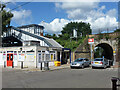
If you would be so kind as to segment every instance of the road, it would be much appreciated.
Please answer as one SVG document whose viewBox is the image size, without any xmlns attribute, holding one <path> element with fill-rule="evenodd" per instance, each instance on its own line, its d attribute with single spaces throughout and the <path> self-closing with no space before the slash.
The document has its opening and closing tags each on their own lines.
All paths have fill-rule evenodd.
<svg viewBox="0 0 120 90">
<path fill-rule="evenodd" d="M 32 72 L 19 70 L 7 68 L 4 68 L 2 72 L 2 87 L 5 88 L 111 88 L 111 77 L 115 77 L 118 76 L 118 69 L 106 68 L 108 69 L 93 69 L 89 68 L 81 69 L 64 69 L 52 71 L 40 72 L 42 71 L 36 71 Z"/>
</svg>

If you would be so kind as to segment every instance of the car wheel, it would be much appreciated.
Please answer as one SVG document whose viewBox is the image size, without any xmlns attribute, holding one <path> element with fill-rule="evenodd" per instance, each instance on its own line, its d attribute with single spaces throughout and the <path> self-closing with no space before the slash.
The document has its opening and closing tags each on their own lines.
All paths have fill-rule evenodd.
<svg viewBox="0 0 120 90">
<path fill-rule="evenodd" d="M 84 65 L 82 65 L 81 68 L 84 69 Z"/>
<path fill-rule="evenodd" d="M 94 67 L 91 68 L 94 69 Z"/>
</svg>

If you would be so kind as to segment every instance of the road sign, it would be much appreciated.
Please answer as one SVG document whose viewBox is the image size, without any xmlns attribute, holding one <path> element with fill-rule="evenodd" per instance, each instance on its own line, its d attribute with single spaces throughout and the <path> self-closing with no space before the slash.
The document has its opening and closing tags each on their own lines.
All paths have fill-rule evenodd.
<svg viewBox="0 0 120 90">
<path fill-rule="evenodd" d="M 113 54 L 114 55 L 116 55 L 116 51 L 114 49 Z"/>
<path fill-rule="evenodd" d="M 113 51 L 113 53 L 116 53 L 116 51 Z"/>
<path fill-rule="evenodd" d="M 94 38 L 90 38 L 89 40 L 88 38 L 88 44 L 93 44 L 94 42 Z"/>
</svg>

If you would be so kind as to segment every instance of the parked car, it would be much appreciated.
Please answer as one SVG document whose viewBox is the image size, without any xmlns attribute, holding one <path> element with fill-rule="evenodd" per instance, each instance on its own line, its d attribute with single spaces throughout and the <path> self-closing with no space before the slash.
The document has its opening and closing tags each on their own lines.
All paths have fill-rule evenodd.
<svg viewBox="0 0 120 90">
<path fill-rule="evenodd" d="M 104 69 L 108 67 L 109 65 L 109 63 L 107 59 L 103 58 L 95 58 L 94 61 L 91 62 L 92 68 L 99 67 L 104 68 Z"/>
<path fill-rule="evenodd" d="M 78 68 L 76 67 L 81 68 L 79 67 L 83 68 L 87 66 L 90 66 L 91 62 L 90 63 L 89 59 L 85 58 L 79 58 L 77 59 L 73 62 L 71 62 L 70 67 L 73 68 Z"/>
</svg>

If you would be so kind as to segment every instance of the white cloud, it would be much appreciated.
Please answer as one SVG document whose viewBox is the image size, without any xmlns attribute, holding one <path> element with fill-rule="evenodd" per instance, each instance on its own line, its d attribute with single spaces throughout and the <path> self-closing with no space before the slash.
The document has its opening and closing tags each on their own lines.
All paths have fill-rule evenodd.
<svg viewBox="0 0 120 90">
<path fill-rule="evenodd" d="M 20 25 L 29 24 L 31 23 L 32 18 L 31 14 L 33 13 L 29 10 L 22 10 L 18 11 L 12 11 L 12 12 L 14 16 L 12 19 L 14 19 L 12 20 L 16 22 L 15 23 Z"/>
<path fill-rule="evenodd" d="M 48 31 L 47 32 L 51 34 L 56 33 L 57 34 L 61 32 L 61 31 L 64 26 L 65 25 L 69 23 L 69 20 L 63 19 L 59 19 L 57 18 L 55 19 L 51 22 L 50 23 L 42 22 L 39 24 L 42 25 L 46 28 L 44 29 Z"/>
<path fill-rule="evenodd" d="M 62 30 L 63 27 L 70 22 L 79 22 L 83 21 L 84 22 L 92 24 L 91 25 L 91 27 L 93 31 L 91 32 L 95 33 L 99 33 L 97 32 L 102 31 L 109 29 L 110 30 L 114 30 L 118 24 L 116 18 L 114 17 L 111 18 L 110 16 L 105 16 L 107 17 L 102 17 L 97 19 L 93 21 L 92 18 L 89 18 L 85 20 L 74 20 L 60 19 L 57 18 L 53 20 L 53 21 L 49 23 L 43 22 L 42 22 L 39 24 L 44 26 L 46 31 L 51 34 L 56 33 L 54 34 L 59 34 Z"/>
<path fill-rule="evenodd" d="M 112 9 L 110 10 L 105 14 L 111 16 L 112 17 L 116 17 L 117 16 L 116 13 L 117 13 L 116 9 Z"/>
<path fill-rule="evenodd" d="M 10 2 L 11 3 L 16 4 L 14 3 L 18 1 L 16 0 L 1 0 L 1 1 L 3 4 L 6 3 Z"/>
<path fill-rule="evenodd" d="M 58 3 L 54 4 L 56 5 L 56 7 L 68 10 L 72 10 L 70 9 L 74 10 L 72 9 L 78 9 L 78 8 L 87 10 L 90 9 L 88 10 L 98 7 L 98 2 L 64 2 L 62 3 Z"/>
<path fill-rule="evenodd" d="M 112 9 L 106 12 L 102 12 L 108 7 L 104 6 L 99 7 L 101 6 L 99 6 L 99 2 L 94 2 L 94 1 L 92 2 L 69 2 L 55 3 L 55 6 L 60 9 L 65 10 L 68 16 L 68 18 L 71 20 L 63 19 L 58 19 L 58 18 L 53 20 L 52 22 L 48 23 L 44 22 L 44 25 L 46 29 L 49 33 L 56 33 L 60 32 L 65 25 L 66 24 L 72 21 L 80 22 L 81 21 L 86 22 L 91 24 L 92 32 L 94 33 L 98 33 L 100 29 L 101 31 L 106 30 L 107 30 L 107 28 L 110 30 L 114 30 L 117 26 L 118 24 L 116 16 L 117 16 L 117 11 L 116 9 Z M 61 21 L 62 20 L 64 21 Z"/>
</svg>

